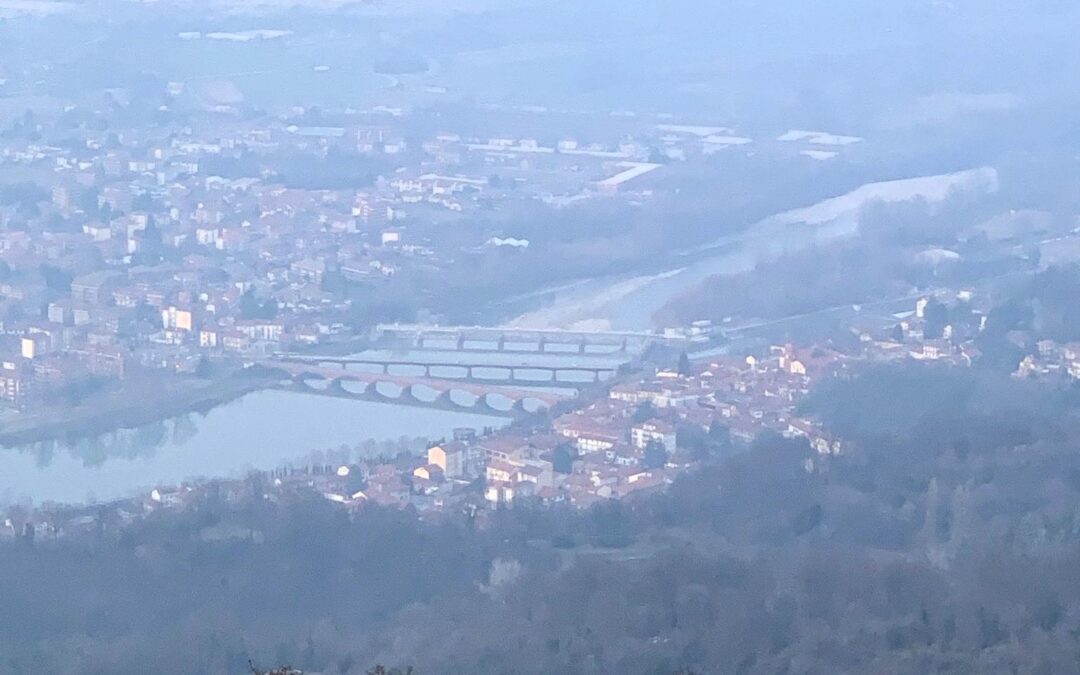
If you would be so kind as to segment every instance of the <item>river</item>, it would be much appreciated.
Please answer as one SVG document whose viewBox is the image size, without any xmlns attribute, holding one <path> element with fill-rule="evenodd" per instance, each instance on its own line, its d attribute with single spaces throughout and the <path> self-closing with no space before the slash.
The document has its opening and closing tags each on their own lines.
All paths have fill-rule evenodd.
<svg viewBox="0 0 1080 675">
<path fill-rule="evenodd" d="M 455 427 L 502 427 L 510 418 L 344 399 L 290 391 L 266 390 L 249 394 L 216 408 L 204 416 L 194 413 L 136 429 L 121 430 L 72 443 L 48 442 L 25 447 L 0 449 L 0 503 L 31 500 L 36 503 L 101 501 L 128 496 L 157 485 L 172 485 L 192 477 L 238 477 L 253 469 L 270 469 L 289 463 L 342 462 L 408 446 L 421 450 L 421 438 L 436 439 L 448 436 Z"/>
<path fill-rule="evenodd" d="M 743 232 L 679 254 L 664 271 L 648 274 L 631 274 L 610 278 L 592 279 L 530 294 L 531 298 L 542 298 L 541 306 L 510 321 L 509 326 L 523 328 L 567 328 L 585 330 L 649 330 L 654 328 L 654 314 L 674 297 L 696 287 L 711 276 L 735 274 L 753 269 L 761 261 L 857 235 L 863 208 L 872 202 L 893 203 L 922 199 L 930 207 L 960 194 L 981 196 L 998 190 L 998 177 L 995 168 L 983 167 L 953 173 L 866 184 L 848 193 L 805 207 L 772 216 L 753 225 Z"/>
<path fill-rule="evenodd" d="M 172 485 L 192 477 L 239 477 L 252 469 L 271 469 L 290 463 L 341 462 L 403 449 L 423 450 L 423 439 L 447 438 L 455 427 L 501 427 L 509 423 L 510 417 L 357 400 L 289 390 L 270 389 L 249 393 L 204 415 L 193 413 L 132 429 L 122 429 L 73 442 L 53 441 L 0 450 L 0 504 L 21 501 L 87 502 L 121 498 L 158 485 Z M 433 376 L 456 380 L 464 375 L 455 363 L 472 363 L 474 378 L 502 380 L 512 366 L 518 379 L 514 386 L 567 395 L 576 394 L 575 385 L 592 381 L 594 375 L 574 368 L 603 368 L 615 371 L 628 357 L 613 352 L 614 347 L 590 346 L 585 353 L 569 353 L 577 345 L 547 345 L 541 354 L 537 344 L 506 344 L 507 350 L 495 353 L 496 343 L 467 344 L 468 351 L 455 351 L 437 340 L 411 351 L 369 350 L 354 356 L 382 361 L 448 364 L 431 370 Z M 475 396 L 452 390 L 451 399 L 464 407 L 474 403 Z M 508 410 L 513 403 L 497 395 L 488 399 L 493 408 Z M 392 374 L 419 375 L 415 366 L 392 366 Z M 422 399 L 434 399 L 439 393 L 422 387 L 413 393 Z M 561 369 L 554 379 L 550 370 L 530 370 L 527 365 Z M 391 397 L 399 395 L 393 385 L 378 390 Z M 526 410 L 536 407 L 531 400 L 525 401 Z"/>
</svg>

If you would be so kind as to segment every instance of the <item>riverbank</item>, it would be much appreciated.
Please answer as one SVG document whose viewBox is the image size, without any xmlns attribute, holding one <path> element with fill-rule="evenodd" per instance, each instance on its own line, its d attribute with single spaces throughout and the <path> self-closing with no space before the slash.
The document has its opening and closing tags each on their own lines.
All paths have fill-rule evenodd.
<svg viewBox="0 0 1080 675">
<path fill-rule="evenodd" d="M 213 379 L 177 376 L 154 376 L 125 381 L 121 386 L 104 392 L 77 406 L 44 409 L 7 418 L 0 426 L 0 447 L 12 447 L 53 440 L 69 441 L 95 436 L 115 430 L 135 428 L 191 412 L 206 413 L 218 406 L 268 386 L 272 378 L 248 373 L 241 373 Z"/>
<path fill-rule="evenodd" d="M 812 246 L 820 246 L 858 235 L 860 213 L 866 204 L 877 202 L 892 204 L 921 198 L 931 205 L 940 203 L 953 194 L 984 195 L 997 191 L 997 172 L 993 168 L 982 167 L 953 173 L 868 183 L 847 193 L 774 215 L 700 246 L 659 255 L 650 263 L 625 274 L 565 282 L 494 304 L 494 308 L 512 316 L 500 319 L 507 325 L 523 328 L 570 328 L 616 330 L 652 330 L 658 328 L 655 314 L 673 298 L 696 287 L 712 276 L 735 274 L 753 269 L 759 262 Z"/>
</svg>

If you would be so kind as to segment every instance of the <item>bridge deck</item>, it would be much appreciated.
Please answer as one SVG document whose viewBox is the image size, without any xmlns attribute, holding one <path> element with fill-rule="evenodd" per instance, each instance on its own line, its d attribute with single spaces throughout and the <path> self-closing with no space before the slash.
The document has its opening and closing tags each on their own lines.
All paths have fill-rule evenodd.
<svg viewBox="0 0 1080 675">
<path fill-rule="evenodd" d="M 447 326 L 416 324 L 379 324 L 376 328 L 376 332 L 386 332 L 444 334 L 456 334 L 467 333 L 512 336 L 518 335 L 525 336 L 541 335 L 570 337 L 574 336 L 583 338 L 592 337 L 631 338 L 651 339 L 665 337 L 659 334 L 643 331 L 585 331 L 551 328 L 528 328 L 477 326 Z"/>
<path fill-rule="evenodd" d="M 439 361 L 427 361 L 416 359 L 407 359 L 319 356 L 313 355 L 284 353 L 274 356 L 278 361 L 309 364 L 364 365 L 385 367 L 392 366 L 401 366 L 431 368 L 463 368 L 467 369 L 486 368 L 510 370 L 532 370 L 554 372 L 576 371 L 594 373 L 616 372 L 618 368 L 614 365 L 606 365 L 600 366 L 569 363 L 560 365 L 547 365 L 531 363 L 524 361 L 513 363 L 498 363 Z"/>
<path fill-rule="evenodd" d="M 427 377 L 415 377 L 330 368 L 307 364 L 275 362 L 261 363 L 265 367 L 285 372 L 291 377 L 313 376 L 330 381 L 338 380 L 345 381 L 360 382 L 370 385 L 381 383 L 393 384 L 405 390 L 417 385 L 421 385 L 441 393 L 452 391 L 461 391 L 480 398 L 491 393 L 501 395 L 513 401 L 521 401 L 527 399 L 534 399 L 549 407 L 571 397 L 560 393 L 533 390 L 497 384 L 488 384 Z"/>
</svg>

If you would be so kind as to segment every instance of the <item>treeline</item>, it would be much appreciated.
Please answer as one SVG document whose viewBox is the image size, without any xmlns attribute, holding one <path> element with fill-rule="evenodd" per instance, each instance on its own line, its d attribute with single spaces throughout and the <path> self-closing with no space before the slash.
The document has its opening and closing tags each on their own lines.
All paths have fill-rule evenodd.
<svg viewBox="0 0 1080 675">
<path fill-rule="evenodd" d="M 1011 286 L 1000 290 L 998 301 L 988 313 L 985 328 L 975 341 L 981 352 L 980 360 L 984 365 L 1008 372 L 1014 371 L 1024 356 L 1037 352 L 1039 340 L 1051 340 L 1061 343 L 1080 342 L 1080 306 L 1075 302 L 1080 293 L 1080 264 L 1071 264 L 1051 267 L 1033 274 L 1017 278 Z"/>
</svg>

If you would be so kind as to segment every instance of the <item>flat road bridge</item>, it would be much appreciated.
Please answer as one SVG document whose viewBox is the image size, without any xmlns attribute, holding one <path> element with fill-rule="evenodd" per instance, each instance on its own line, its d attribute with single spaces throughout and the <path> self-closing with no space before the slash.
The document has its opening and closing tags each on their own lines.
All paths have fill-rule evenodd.
<svg viewBox="0 0 1080 675">
<path fill-rule="evenodd" d="M 651 344 L 657 343 L 673 346 L 685 345 L 688 338 L 681 336 L 668 336 L 654 333 L 631 331 L 584 331 L 553 329 L 533 329 L 502 327 L 462 326 L 444 326 L 417 324 L 379 324 L 374 331 L 376 339 L 400 341 L 423 349 L 427 340 L 438 340 L 451 345 L 457 350 L 546 352 L 566 350 L 548 350 L 549 345 L 573 346 L 582 354 L 590 347 L 610 347 L 614 351 L 630 352 L 643 350 Z M 521 348 L 525 345 L 537 345 L 537 349 Z"/>
</svg>

